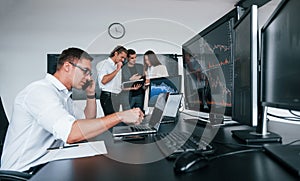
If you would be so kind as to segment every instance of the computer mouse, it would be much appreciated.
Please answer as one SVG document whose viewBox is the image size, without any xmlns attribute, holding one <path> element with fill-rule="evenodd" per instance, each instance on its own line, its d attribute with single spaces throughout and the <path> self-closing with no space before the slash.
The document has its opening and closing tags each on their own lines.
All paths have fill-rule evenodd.
<svg viewBox="0 0 300 181">
<path fill-rule="evenodd" d="M 175 161 L 174 164 L 174 171 L 177 173 L 185 173 L 194 171 L 202 168 L 208 166 L 208 162 L 209 162 L 208 158 L 205 157 L 198 153 L 190 151 L 182 153 Z"/>
</svg>

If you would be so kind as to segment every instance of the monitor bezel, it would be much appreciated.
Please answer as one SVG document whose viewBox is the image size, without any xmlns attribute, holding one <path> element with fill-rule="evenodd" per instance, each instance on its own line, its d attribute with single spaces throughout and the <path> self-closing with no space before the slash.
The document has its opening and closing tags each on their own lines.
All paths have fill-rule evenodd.
<svg viewBox="0 0 300 181">
<path fill-rule="evenodd" d="M 241 117 L 237 115 L 237 110 L 235 109 L 243 108 L 244 105 L 238 105 L 234 104 L 236 100 L 238 93 L 235 87 L 238 83 L 234 81 L 234 85 L 233 92 L 233 97 L 232 120 L 237 121 L 237 122 L 251 126 L 257 126 L 259 117 L 258 109 L 259 99 L 259 91 L 260 87 L 259 84 L 258 61 L 258 43 L 259 39 L 258 18 L 258 9 L 257 5 L 253 5 L 247 9 L 234 26 L 234 35 L 235 39 L 233 59 L 234 59 L 234 80 L 237 75 L 235 71 L 237 67 L 235 64 L 236 55 L 236 51 L 235 47 L 237 46 L 236 42 L 237 38 L 236 33 L 237 29 L 241 26 L 241 24 L 245 22 L 245 19 L 249 17 L 250 19 L 250 61 L 251 59 L 250 66 L 250 93 L 250 97 L 248 97 L 248 101 L 245 101 L 245 104 L 251 104 L 248 106 L 252 110 L 246 110 L 250 112 L 250 117 Z"/>
</svg>

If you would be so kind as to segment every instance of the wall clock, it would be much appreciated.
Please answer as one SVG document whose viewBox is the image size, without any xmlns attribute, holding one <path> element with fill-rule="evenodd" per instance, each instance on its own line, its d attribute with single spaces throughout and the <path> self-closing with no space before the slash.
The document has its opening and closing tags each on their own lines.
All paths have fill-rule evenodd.
<svg viewBox="0 0 300 181">
<path fill-rule="evenodd" d="M 115 39 L 119 39 L 123 37 L 125 34 L 125 29 L 124 25 L 123 25 L 120 23 L 113 23 L 111 24 L 110 24 L 108 28 L 108 32 L 111 37 Z"/>
</svg>

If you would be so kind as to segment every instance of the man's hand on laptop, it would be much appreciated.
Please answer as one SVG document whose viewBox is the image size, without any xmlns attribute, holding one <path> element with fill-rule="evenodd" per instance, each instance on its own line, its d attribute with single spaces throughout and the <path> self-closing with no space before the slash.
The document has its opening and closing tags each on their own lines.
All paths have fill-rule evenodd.
<svg viewBox="0 0 300 181">
<path fill-rule="evenodd" d="M 130 124 L 139 125 L 142 121 L 144 117 L 144 115 L 142 111 L 138 108 L 134 108 L 126 111 L 120 112 L 117 113 L 117 115 L 121 120 L 123 122 L 127 124 Z"/>
</svg>

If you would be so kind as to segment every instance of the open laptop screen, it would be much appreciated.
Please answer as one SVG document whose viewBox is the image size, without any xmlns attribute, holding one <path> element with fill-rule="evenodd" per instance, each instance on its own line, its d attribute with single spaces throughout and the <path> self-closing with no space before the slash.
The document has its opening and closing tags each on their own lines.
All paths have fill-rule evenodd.
<svg viewBox="0 0 300 181">
<path fill-rule="evenodd" d="M 181 102 L 182 96 L 183 96 L 182 93 L 170 93 L 168 96 L 166 104 L 164 111 L 164 116 L 172 117 L 176 117 L 178 112 L 179 107 Z"/>
<path fill-rule="evenodd" d="M 166 93 L 160 93 L 158 97 L 156 102 L 155 105 L 154 109 L 151 115 L 150 121 L 149 122 L 149 126 L 151 127 L 158 128 L 159 125 L 162 118 L 163 112 L 165 108 L 166 102 Z"/>
</svg>

